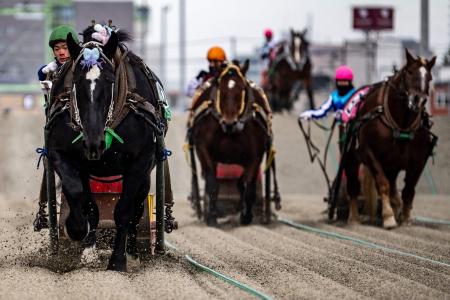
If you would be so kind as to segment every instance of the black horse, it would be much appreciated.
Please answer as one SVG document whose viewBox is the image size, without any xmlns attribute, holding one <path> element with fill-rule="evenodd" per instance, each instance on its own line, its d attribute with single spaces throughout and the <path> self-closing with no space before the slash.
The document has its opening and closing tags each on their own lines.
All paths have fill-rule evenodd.
<svg viewBox="0 0 450 300">
<path fill-rule="evenodd" d="M 65 224 L 66 233 L 72 240 L 83 241 L 85 246 L 93 246 L 95 242 L 95 233 L 99 220 L 99 212 L 96 204 L 91 195 L 89 181 L 91 175 L 100 177 L 116 175 L 122 175 L 123 191 L 114 211 L 114 218 L 117 230 L 112 254 L 107 269 L 126 272 L 126 252 L 136 256 L 136 227 L 143 213 L 144 203 L 150 187 L 150 173 L 159 157 L 156 153 L 156 139 L 167 131 L 167 123 L 163 116 L 164 107 L 158 99 L 160 83 L 139 57 L 127 51 L 121 42 L 127 39 L 126 35 L 112 32 L 108 42 L 103 46 L 93 41 L 86 40 L 88 28 L 82 47 L 77 44 L 70 33 L 67 37 L 67 43 L 72 61 L 66 62 L 54 83 L 51 93 L 51 107 L 46 128 L 49 162 L 60 177 L 62 184 L 62 190 L 69 204 L 70 212 Z M 124 75 L 128 80 L 121 81 Z"/>
</svg>

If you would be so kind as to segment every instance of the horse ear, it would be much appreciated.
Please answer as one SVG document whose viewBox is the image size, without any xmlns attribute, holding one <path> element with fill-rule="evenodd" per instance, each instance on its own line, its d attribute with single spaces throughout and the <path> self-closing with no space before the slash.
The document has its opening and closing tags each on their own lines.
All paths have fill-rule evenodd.
<svg viewBox="0 0 450 300">
<path fill-rule="evenodd" d="M 118 44 L 118 38 L 115 32 L 113 31 L 112 31 L 107 43 L 103 46 L 103 52 L 107 58 L 108 57 L 110 60 L 113 57 L 116 51 Z"/>
<path fill-rule="evenodd" d="M 431 60 L 427 61 L 426 66 L 428 70 L 431 70 L 434 65 L 436 61 L 436 56 L 434 56 Z"/>
<path fill-rule="evenodd" d="M 408 65 L 414 62 L 415 60 L 415 59 L 406 47 L 405 50 L 405 51 L 407 63 Z"/>
<path fill-rule="evenodd" d="M 249 63 L 249 59 L 246 59 L 243 65 L 243 66 L 240 67 L 241 71 L 241 72 L 245 77 L 247 70 L 248 72 L 250 61 Z"/>
<path fill-rule="evenodd" d="M 233 59 L 232 62 L 232 64 L 239 66 L 240 62 L 239 60 L 235 59 Z"/>
<path fill-rule="evenodd" d="M 306 38 L 306 33 L 307 35 L 308 28 L 305 28 L 301 33 L 302 37 L 305 38 Z"/>
<path fill-rule="evenodd" d="M 81 47 L 77 44 L 72 36 L 72 33 L 69 32 L 66 38 L 66 42 L 69 52 L 70 56 L 72 59 L 73 60 L 77 59 L 81 51 Z"/>
</svg>

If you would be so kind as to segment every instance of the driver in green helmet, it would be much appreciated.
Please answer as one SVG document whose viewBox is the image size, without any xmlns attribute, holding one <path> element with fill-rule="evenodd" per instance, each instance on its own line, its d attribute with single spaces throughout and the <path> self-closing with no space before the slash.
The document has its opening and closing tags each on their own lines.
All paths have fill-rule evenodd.
<svg viewBox="0 0 450 300">
<path fill-rule="evenodd" d="M 61 25 L 54 29 L 49 38 L 49 45 L 53 52 L 55 60 L 43 66 L 38 71 L 38 76 L 42 89 L 46 94 L 50 91 L 52 84 L 52 74 L 58 70 L 66 61 L 70 59 L 70 56 L 66 42 L 68 33 L 71 33 L 74 40 L 78 43 L 77 35 L 72 27 L 65 25 Z M 44 228 L 48 228 L 49 226 L 47 215 L 45 211 L 47 200 L 45 194 L 41 194 L 43 190 L 41 186 L 41 193 L 39 196 L 39 209 L 34 222 L 34 230 L 39 231 Z M 45 172 L 42 181 L 42 186 L 46 185 Z"/>
<path fill-rule="evenodd" d="M 66 40 L 68 33 L 71 33 L 74 39 L 78 44 L 78 39 L 75 30 L 71 27 L 67 25 L 60 25 L 54 29 L 50 36 L 49 41 L 49 45 L 53 52 L 55 60 L 41 67 L 38 71 L 38 77 L 41 84 L 43 90 L 47 90 L 51 88 L 51 83 L 47 80 L 51 79 L 51 74 L 64 64 L 66 61 L 70 59 L 70 56 L 66 42 Z"/>
</svg>

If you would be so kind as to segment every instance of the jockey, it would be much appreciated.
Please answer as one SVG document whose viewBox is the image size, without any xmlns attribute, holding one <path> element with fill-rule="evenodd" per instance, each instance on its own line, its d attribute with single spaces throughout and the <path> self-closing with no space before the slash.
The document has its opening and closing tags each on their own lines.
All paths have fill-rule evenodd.
<svg viewBox="0 0 450 300">
<path fill-rule="evenodd" d="M 66 40 L 68 33 L 71 33 L 74 40 L 78 43 L 77 35 L 73 28 L 67 25 L 62 25 L 55 28 L 51 34 L 49 40 L 49 47 L 52 49 L 54 57 L 54 61 L 52 61 L 46 65 L 42 66 L 38 71 L 38 76 L 41 86 L 44 91 L 48 91 L 51 87 L 51 82 L 46 79 L 51 79 L 51 75 L 68 60 L 70 59 L 70 56 L 66 42 Z"/>
<path fill-rule="evenodd" d="M 261 59 L 263 59 L 266 63 L 266 68 L 267 68 L 271 59 L 272 50 L 273 50 L 276 44 L 273 38 L 273 31 L 270 29 L 265 29 L 264 32 L 265 41 L 261 50 Z"/>
<path fill-rule="evenodd" d="M 300 114 L 300 119 L 319 119 L 327 115 L 327 114 L 332 108 L 336 113 L 337 119 L 340 119 L 340 112 L 344 107 L 347 102 L 356 91 L 352 83 L 353 79 L 353 72 L 351 68 L 347 66 L 343 65 L 336 69 L 335 76 L 336 89 L 330 94 L 328 99 L 316 110 L 308 110 Z"/>
<path fill-rule="evenodd" d="M 261 49 L 261 54 L 260 56 L 264 63 L 264 65 L 263 69 L 261 73 L 261 85 L 264 89 L 268 87 L 268 71 L 270 67 L 272 61 L 274 57 L 274 50 L 277 45 L 273 37 L 273 31 L 268 28 L 264 30 L 264 34 L 265 40 L 263 45 Z"/>
<path fill-rule="evenodd" d="M 214 46 L 209 49 L 207 53 L 207 59 L 209 63 L 209 70 L 207 71 L 201 70 L 197 76 L 189 81 L 186 91 L 186 95 L 189 97 L 192 97 L 197 89 L 206 81 L 214 76 L 219 75 L 218 72 L 222 64 L 226 63 L 226 54 L 222 47 Z"/>
</svg>

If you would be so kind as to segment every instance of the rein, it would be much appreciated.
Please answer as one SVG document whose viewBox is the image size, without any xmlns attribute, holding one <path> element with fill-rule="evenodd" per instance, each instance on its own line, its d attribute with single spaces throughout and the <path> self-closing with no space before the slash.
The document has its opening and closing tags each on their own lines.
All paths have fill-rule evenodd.
<svg viewBox="0 0 450 300">
<path fill-rule="evenodd" d="M 310 158 L 310 162 L 313 163 L 317 159 L 319 165 L 325 178 L 329 192 L 331 189 L 330 180 L 326 170 L 326 165 L 329 146 L 332 138 L 337 121 L 334 119 L 331 127 L 329 128 L 322 125 L 318 127 L 324 130 L 330 130 L 330 133 L 328 137 L 323 158 L 321 161 L 320 155 L 320 151 L 318 147 L 314 144 L 311 138 L 311 126 L 308 121 L 308 127 L 307 132 L 304 128 L 301 120 L 298 118 L 298 123 L 301 131 L 303 135 L 307 146 L 308 152 Z M 317 126 L 318 124 L 316 121 L 315 123 Z"/>
<path fill-rule="evenodd" d="M 118 48 L 113 61 L 109 60 L 100 49 L 99 54 L 104 61 L 112 66 L 115 71 L 116 82 L 112 84 L 111 99 L 105 123 L 105 143 L 108 149 L 114 139 L 123 144 L 123 139 L 113 131 L 131 111 L 141 117 L 153 128 L 158 136 L 162 135 L 168 128 L 160 116 L 160 113 L 166 120 L 170 120 L 170 109 L 161 86 L 153 73 L 140 58 L 137 62 L 139 69 L 141 69 L 145 75 L 153 93 L 159 104 L 157 109 L 151 102 L 136 93 L 136 79 L 128 58 L 129 50 L 123 51 Z M 51 128 L 55 120 L 68 109 L 70 116 L 70 125 L 74 131 L 79 132 L 78 136 L 71 143 L 75 143 L 83 137 L 82 126 L 77 103 L 76 90 L 76 86 L 73 80 L 73 74 L 77 62 L 78 64 L 83 56 L 82 51 L 75 61 L 70 61 L 65 64 L 58 73 L 57 76 L 63 80 L 63 92 L 53 97 L 48 110 L 48 120 L 46 124 L 47 129 Z M 89 42 L 83 45 L 84 49 L 89 45 L 100 46 L 93 42 Z M 53 88 L 57 87 L 54 83 Z"/>
<path fill-rule="evenodd" d="M 219 85 L 222 79 L 229 71 L 234 70 L 242 81 L 246 84 L 246 87 L 241 93 L 240 109 L 239 110 L 237 124 L 240 120 L 245 108 L 245 100 L 247 85 L 247 81 L 245 77 L 243 75 L 240 70 L 236 65 L 232 64 L 230 64 L 222 71 L 217 80 L 217 85 Z M 223 120 L 221 108 L 220 106 L 221 102 L 221 98 L 220 89 L 217 88 L 215 100 L 215 106 L 216 110 L 219 115 L 220 119 L 219 121 L 222 125 L 223 124 Z M 254 99 L 249 99 L 250 101 L 249 102 L 253 100 Z M 250 102 L 247 106 L 247 108 L 250 104 Z"/>
<path fill-rule="evenodd" d="M 381 90 L 378 97 L 380 105 L 376 108 L 380 113 L 380 117 L 382 121 L 386 126 L 392 130 L 394 138 L 402 140 L 411 140 L 414 138 L 414 134 L 418 129 L 420 127 L 424 108 L 420 107 L 414 120 L 409 126 L 405 127 L 400 126 L 392 115 L 391 110 L 389 107 L 389 90 L 391 89 L 401 97 L 404 93 L 408 98 L 410 94 L 406 91 L 402 92 L 394 85 L 393 81 L 395 77 L 392 77 L 392 79 L 389 79 L 381 85 Z M 395 75 L 397 76 L 401 76 L 401 72 Z M 402 77 L 399 78 L 402 80 Z"/>
</svg>

